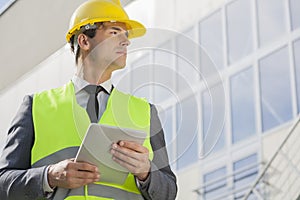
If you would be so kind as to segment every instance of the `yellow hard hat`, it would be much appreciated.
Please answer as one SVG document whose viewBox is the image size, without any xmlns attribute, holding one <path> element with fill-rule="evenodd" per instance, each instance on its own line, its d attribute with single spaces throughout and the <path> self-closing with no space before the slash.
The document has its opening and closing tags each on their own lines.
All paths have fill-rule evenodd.
<svg viewBox="0 0 300 200">
<path fill-rule="evenodd" d="M 125 23 L 129 34 L 128 37 L 129 39 L 142 36 L 146 33 L 146 28 L 140 23 L 134 20 L 130 20 L 127 14 L 120 4 L 120 0 L 89 0 L 78 7 L 73 14 L 71 18 L 70 23 L 69 30 L 66 36 L 67 42 L 70 42 L 71 37 L 79 31 L 81 27 L 89 24 L 93 25 L 94 23 L 107 21 L 114 22 L 120 22 Z"/>
</svg>

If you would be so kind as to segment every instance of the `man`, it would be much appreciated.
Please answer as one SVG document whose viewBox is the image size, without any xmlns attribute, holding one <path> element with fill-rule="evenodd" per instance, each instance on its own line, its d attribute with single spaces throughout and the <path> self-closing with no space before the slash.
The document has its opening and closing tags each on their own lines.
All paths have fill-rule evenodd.
<svg viewBox="0 0 300 200">
<path fill-rule="evenodd" d="M 124 200 L 143 199 L 161 200 L 166 199 L 175 199 L 177 191 L 176 178 L 169 166 L 163 133 L 156 109 L 144 100 L 121 92 L 112 86 L 110 80 L 112 72 L 125 66 L 127 53 L 127 47 L 130 43 L 128 39 L 141 36 L 146 32 L 144 26 L 136 21 L 130 20 L 118 1 L 96 0 L 90 0 L 81 5 L 74 13 L 71 20 L 67 39 L 74 53 L 77 66 L 77 72 L 69 83 L 62 87 L 36 94 L 32 96 L 26 96 L 9 130 L 7 142 L 0 160 L 0 199 L 77 199 L 120 199 Z M 145 131 L 148 135 L 143 145 L 129 141 L 121 141 L 113 144 L 110 152 L 113 160 L 130 172 L 123 184 L 101 182 L 101 170 L 91 164 L 84 162 L 73 162 L 87 127 L 91 122 Z"/>
</svg>

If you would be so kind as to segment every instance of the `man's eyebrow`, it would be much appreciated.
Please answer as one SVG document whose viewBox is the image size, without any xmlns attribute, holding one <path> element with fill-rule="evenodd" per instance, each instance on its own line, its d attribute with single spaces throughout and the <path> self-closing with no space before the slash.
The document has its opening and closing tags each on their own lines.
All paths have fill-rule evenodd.
<svg viewBox="0 0 300 200">
<path fill-rule="evenodd" d="M 112 29 L 121 31 L 123 30 L 119 27 L 114 26 L 110 27 Z"/>
</svg>

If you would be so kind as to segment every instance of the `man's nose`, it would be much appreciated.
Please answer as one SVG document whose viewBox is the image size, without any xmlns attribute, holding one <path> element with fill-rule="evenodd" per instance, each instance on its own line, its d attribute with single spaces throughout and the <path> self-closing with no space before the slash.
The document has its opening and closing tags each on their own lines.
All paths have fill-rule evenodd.
<svg viewBox="0 0 300 200">
<path fill-rule="evenodd" d="M 121 40 L 120 41 L 120 45 L 123 46 L 129 46 L 130 44 L 130 42 L 128 38 L 127 33 L 123 33 L 119 34 L 119 36 Z"/>
</svg>

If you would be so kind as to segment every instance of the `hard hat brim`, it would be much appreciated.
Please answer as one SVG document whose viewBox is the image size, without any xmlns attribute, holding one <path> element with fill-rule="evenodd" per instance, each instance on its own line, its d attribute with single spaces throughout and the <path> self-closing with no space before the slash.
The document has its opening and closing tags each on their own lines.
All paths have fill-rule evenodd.
<svg viewBox="0 0 300 200">
<path fill-rule="evenodd" d="M 85 21 L 76 25 L 76 26 L 69 30 L 66 36 L 67 43 L 68 41 L 69 43 L 72 36 L 76 31 L 80 30 L 81 27 L 86 25 L 88 24 L 92 24 L 92 25 L 99 22 L 120 22 L 126 24 L 126 26 L 128 33 L 128 38 L 130 39 L 143 36 L 146 32 L 146 28 L 140 23 L 134 20 L 119 20 L 113 21 L 110 19 L 100 18 L 102 19 L 94 19 Z"/>
</svg>

